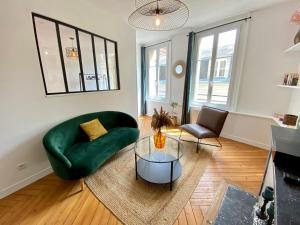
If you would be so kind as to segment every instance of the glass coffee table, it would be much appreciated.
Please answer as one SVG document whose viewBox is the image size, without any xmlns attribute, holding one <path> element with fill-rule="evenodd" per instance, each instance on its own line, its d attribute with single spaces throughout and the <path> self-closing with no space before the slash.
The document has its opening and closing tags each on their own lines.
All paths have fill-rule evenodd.
<svg viewBox="0 0 300 225">
<path fill-rule="evenodd" d="M 173 182 L 179 178 L 182 170 L 181 165 L 179 160 L 183 154 L 182 149 L 182 145 L 180 141 L 174 138 L 170 137 L 166 137 L 166 143 L 164 148 L 160 149 L 155 148 L 154 143 L 153 136 L 149 136 L 138 140 L 135 145 L 135 165 L 136 179 L 140 177 L 149 182 L 159 184 L 170 184 L 170 190 L 172 190 L 172 186 Z"/>
</svg>

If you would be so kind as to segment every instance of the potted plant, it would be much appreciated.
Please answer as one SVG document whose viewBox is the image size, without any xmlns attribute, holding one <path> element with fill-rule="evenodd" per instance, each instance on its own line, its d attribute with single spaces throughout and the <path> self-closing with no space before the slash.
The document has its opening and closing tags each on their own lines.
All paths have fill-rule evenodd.
<svg viewBox="0 0 300 225">
<path fill-rule="evenodd" d="M 168 113 L 169 112 L 165 112 L 161 106 L 160 112 L 157 111 L 157 109 L 154 109 L 154 114 L 152 115 L 152 119 L 151 126 L 155 133 L 154 134 L 154 142 L 155 146 L 157 149 L 161 149 L 164 148 L 165 144 L 166 136 L 161 132 L 161 128 L 165 126 L 168 127 L 172 125 L 172 122 Z"/>
<path fill-rule="evenodd" d="M 177 112 L 176 112 L 177 110 L 176 109 L 178 105 L 178 103 L 176 102 L 172 102 L 171 104 L 172 110 L 171 117 L 170 117 L 174 126 L 178 125 L 177 124 L 177 115 L 176 117 Z"/>
<path fill-rule="evenodd" d="M 173 102 L 171 103 L 172 111 L 172 115 L 175 116 L 176 114 L 176 109 L 178 105 L 178 103 L 177 102 Z"/>
</svg>

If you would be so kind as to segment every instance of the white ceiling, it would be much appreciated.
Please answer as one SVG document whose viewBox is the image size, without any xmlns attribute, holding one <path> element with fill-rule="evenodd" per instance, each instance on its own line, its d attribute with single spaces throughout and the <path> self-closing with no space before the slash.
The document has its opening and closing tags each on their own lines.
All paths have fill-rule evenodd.
<svg viewBox="0 0 300 225">
<path fill-rule="evenodd" d="M 158 40 L 162 40 L 168 38 L 181 30 L 186 29 L 193 27 L 199 27 L 231 17 L 246 13 L 280 3 L 291 1 L 294 0 L 182 0 L 188 7 L 190 12 L 190 16 L 188 21 L 184 27 L 179 30 L 168 32 L 153 32 L 137 30 L 137 43 L 141 44 L 152 43 Z M 135 9 L 135 0 L 88 0 L 91 2 L 98 5 L 102 8 L 108 9 L 116 15 L 122 17 L 126 22 L 131 12 Z"/>
</svg>

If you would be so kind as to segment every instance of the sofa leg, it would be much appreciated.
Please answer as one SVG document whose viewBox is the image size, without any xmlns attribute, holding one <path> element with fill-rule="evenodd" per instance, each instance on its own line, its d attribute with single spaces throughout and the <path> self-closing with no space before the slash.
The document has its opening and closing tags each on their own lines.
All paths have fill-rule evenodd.
<svg viewBox="0 0 300 225">
<path fill-rule="evenodd" d="M 198 154 L 199 150 L 199 138 L 197 142 L 197 147 L 196 151 Z"/>
<path fill-rule="evenodd" d="M 84 189 L 84 179 L 82 177 L 80 180 L 81 191 L 85 190 Z"/>
</svg>

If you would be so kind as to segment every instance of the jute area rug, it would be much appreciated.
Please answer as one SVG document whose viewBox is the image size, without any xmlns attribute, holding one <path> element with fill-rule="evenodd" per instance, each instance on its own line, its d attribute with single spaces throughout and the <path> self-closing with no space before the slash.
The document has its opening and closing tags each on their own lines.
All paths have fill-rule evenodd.
<svg viewBox="0 0 300 225">
<path fill-rule="evenodd" d="M 197 185 L 209 162 L 211 155 L 209 151 L 202 149 L 197 154 L 195 148 L 195 144 L 185 142 L 183 145 L 183 156 L 180 160 L 182 167 L 182 175 L 173 185 L 173 190 L 169 191 L 169 185 L 160 185 L 148 183 L 140 178 L 136 181 L 135 174 L 135 169 L 134 150 L 122 150 L 103 166 L 95 173 L 85 179 L 85 182 L 98 199 L 117 217 L 124 223 L 128 225 L 171 225 L 179 215 L 182 209 L 186 204 Z"/>
</svg>

